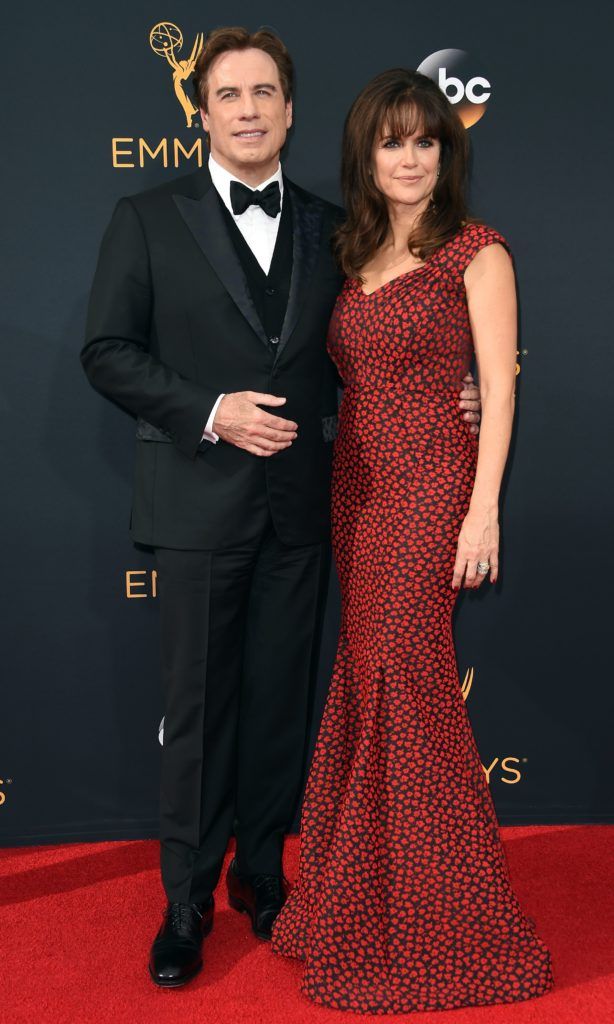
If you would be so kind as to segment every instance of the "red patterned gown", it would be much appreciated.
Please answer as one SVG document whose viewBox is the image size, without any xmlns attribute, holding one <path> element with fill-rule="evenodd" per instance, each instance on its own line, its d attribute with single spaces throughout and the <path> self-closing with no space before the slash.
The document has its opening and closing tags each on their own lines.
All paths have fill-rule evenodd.
<svg viewBox="0 0 614 1024">
<path fill-rule="evenodd" d="M 274 926 L 273 951 L 305 960 L 302 992 L 328 1007 L 372 1013 L 410 1012 L 524 1000 L 548 991 L 552 983 L 549 951 L 522 910 L 512 888 L 492 800 L 460 690 L 450 622 L 457 592 L 450 587 L 458 534 L 470 500 L 479 445 L 458 412 L 459 385 L 470 365 L 473 348 L 463 276 L 468 264 L 482 247 L 505 239 L 490 227 L 468 224 L 419 267 L 365 295 L 356 280 L 346 280 L 333 313 L 328 345 L 344 382 L 333 477 L 333 542 L 342 595 L 342 619 L 337 657 L 303 804 L 299 878 Z"/>
</svg>

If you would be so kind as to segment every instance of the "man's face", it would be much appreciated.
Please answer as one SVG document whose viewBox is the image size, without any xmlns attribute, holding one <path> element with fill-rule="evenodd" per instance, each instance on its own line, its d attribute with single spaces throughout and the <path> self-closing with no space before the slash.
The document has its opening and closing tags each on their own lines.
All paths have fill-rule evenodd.
<svg viewBox="0 0 614 1024">
<path fill-rule="evenodd" d="M 201 109 L 202 126 L 209 133 L 212 156 L 225 168 L 248 184 L 257 185 L 275 172 L 279 162 L 279 155 L 292 122 L 292 102 L 285 102 L 276 64 L 269 55 L 255 47 L 240 51 L 231 51 L 221 54 L 214 62 L 208 74 L 208 110 Z"/>
</svg>

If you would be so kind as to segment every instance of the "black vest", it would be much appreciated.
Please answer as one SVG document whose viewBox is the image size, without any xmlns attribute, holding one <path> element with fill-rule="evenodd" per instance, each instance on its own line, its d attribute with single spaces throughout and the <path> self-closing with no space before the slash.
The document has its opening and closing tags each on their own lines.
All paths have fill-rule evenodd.
<svg viewBox="0 0 614 1024">
<path fill-rule="evenodd" d="M 267 336 L 271 341 L 271 348 L 273 352 L 281 334 L 288 304 L 293 258 L 292 214 L 289 196 L 285 194 L 275 247 L 268 275 L 265 274 L 224 203 L 220 200 L 232 240 L 246 277 L 249 289 L 260 320 Z"/>
</svg>

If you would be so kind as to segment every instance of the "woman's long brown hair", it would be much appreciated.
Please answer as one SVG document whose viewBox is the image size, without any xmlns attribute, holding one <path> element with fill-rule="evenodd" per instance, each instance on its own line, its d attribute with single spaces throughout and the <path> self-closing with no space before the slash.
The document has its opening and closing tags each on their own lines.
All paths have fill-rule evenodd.
<svg viewBox="0 0 614 1024">
<path fill-rule="evenodd" d="M 408 240 L 409 252 L 424 261 L 469 220 L 465 195 L 468 159 L 468 145 L 466 131 L 452 104 L 432 80 L 418 72 L 406 69 L 391 69 L 376 76 L 358 95 L 347 116 L 343 133 L 341 178 L 347 218 L 335 234 L 333 242 L 337 258 L 344 273 L 350 277 L 361 278 L 360 272 L 384 242 L 389 231 L 389 218 L 385 197 L 376 186 L 372 175 L 374 146 L 384 137 L 404 138 L 419 130 L 426 136 L 438 139 L 441 146 L 440 173 L 430 202 Z"/>
</svg>

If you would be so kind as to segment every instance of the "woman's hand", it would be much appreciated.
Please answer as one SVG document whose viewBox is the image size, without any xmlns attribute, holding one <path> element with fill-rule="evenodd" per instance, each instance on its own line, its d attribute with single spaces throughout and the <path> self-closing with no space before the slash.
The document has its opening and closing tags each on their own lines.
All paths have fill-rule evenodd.
<svg viewBox="0 0 614 1024">
<path fill-rule="evenodd" d="M 482 574 L 477 571 L 478 561 L 489 565 L 491 583 L 497 582 L 498 573 L 499 529 L 497 509 L 478 511 L 470 509 L 462 524 L 459 536 L 452 583 L 453 589 L 459 589 L 464 581 L 465 588 L 478 588 L 489 573 Z"/>
</svg>

